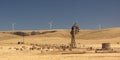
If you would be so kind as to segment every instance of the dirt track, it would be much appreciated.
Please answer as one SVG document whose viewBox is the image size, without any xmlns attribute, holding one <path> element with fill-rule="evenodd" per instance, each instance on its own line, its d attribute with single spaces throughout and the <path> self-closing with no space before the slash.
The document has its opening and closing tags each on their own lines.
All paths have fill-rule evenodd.
<svg viewBox="0 0 120 60">
<path fill-rule="evenodd" d="M 120 53 L 115 54 L 117 53 L 105 53 L 103 54 L 81 54 L 73 55 L 75 54 L 67 55 L 31 55 L 23 54 L 19 54 L 9 55 L 11 54 L 0 56 L 0 60 L 120 60 Z"/>
</svg>

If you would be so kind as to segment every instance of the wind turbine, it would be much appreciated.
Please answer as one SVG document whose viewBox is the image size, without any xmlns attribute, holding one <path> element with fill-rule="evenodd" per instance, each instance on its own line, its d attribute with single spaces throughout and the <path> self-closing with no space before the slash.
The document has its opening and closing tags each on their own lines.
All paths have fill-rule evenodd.
<svg viewBox="0 0 120 60">
<path fill-rule="evenodd" d="M 15 29 L 15 24 L 17 23 L 12 23 L 12 30 L 14 33 Z"/>
<path fill-rule="evenodd" d="M 101 28 L 101 24 L 99 24 L 99 30 L 101 30 L 102 26 Z"/>
<path fill-rule="evenodd" d="M 49 29 L 52 29 L 53 25 L 53 21 L 51 21 L 47 24 L 49 24 Z"/>
</svg>

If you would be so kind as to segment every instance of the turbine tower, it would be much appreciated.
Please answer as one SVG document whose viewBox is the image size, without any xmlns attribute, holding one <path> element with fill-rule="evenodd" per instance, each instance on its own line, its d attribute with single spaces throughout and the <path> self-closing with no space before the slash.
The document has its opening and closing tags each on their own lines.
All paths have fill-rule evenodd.
<svg viewBox="0 0 120 60">
<path fill-rule="evenodd" d="M 16 31 L 15 30 L 15 23 L 12 23 L 12 32 Z"/>
<path fill-rule="evenodd" d="M 48 23 L 49 25 L 49 29 L 52 29 L 53 25 L 53 21 L 52 21 Z"/>
<path fill-rule="evenodd" d="M 99 30 L 101 30 L 101 24 L 99 24 Z"/>
</svg>

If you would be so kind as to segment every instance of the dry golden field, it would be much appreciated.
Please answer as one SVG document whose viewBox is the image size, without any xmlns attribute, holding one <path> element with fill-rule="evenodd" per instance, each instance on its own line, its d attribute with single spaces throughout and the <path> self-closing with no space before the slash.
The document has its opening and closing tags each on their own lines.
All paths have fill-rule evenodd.
<svg viewBox="0 0 120 60">
<path fill-rule="evenodd" d="M 17 47 L 17 48 L 22 46 L 26 46 L 29 47 L 29 44 L 49 44 L 54 45 L 52 44 L 58 45 L 62 44 L 69 45 L 70 43 L 71 38 L 70 34 L 70 30 L 60 29 L 57 29 L 53 30 L 37 30 L 37 32 L 41 32 L 42 34 L 42 32 L 51 31 L 56 31 L 54 32 L 48 32 L 43 34 L 37 35 L 33 35 L 25 36 L 24 39 L 25 43 L 24 45 L 20 45 L 16 44 L 20 41 L 23 41 L 23 37 L 21 36 L 16 35 L 9 33 L 11 31 L 1 31 L 0 34 L 0 60 L 108 60 L 106 59 L 111 60 L 120 60 L 120 53 L 93 53 L 77 54 L 67 54 L 63 55 L 59 54 L 41 54 L 41 51 L 34 50 L 34 51 L 25 50 L 21 51 L 14 50 L 13 48 Z M 81 31 L 77 34 L 76 39 L 77 47 L 81 48 L 83 47 L 85 48 L 90 47 L 97 48 L 101 48 L 101 44 L 104 43 L 109 43 L 111 44 L 111 48 L 117 48 L 119 51 L 120 47 L 120 28 L 108 28 L 110 29 L 96 30 L 79 30 Z M 27 31 L 22 31 L 29 34 L 34 30 L 25 30 Z M 35 29 L 34 31 L 36 31 Z"/>
</svg>

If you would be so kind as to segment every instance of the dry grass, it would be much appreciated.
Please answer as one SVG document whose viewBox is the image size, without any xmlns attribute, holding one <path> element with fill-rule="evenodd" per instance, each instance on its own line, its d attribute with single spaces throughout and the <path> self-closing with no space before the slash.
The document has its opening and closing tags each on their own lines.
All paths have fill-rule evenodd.
<svg viewBox="0 0 120 60">
<path fill-rule="evenodd" d="M 95 59 L 100 60 L 120 60 L 120 53 L 108 53 L 100 54 L 102 53 L 96 54 L 95 53 L 89 54 L 90 53 L 84 54 L 79 54 L 73 55 L 75 54 L 67 55 L 40 55 L 40 51 L 30 51 L 26 50 L 24 51 L 8 50 L 15 47 L 19 47 L 22 45 L 17 45 L 18 40 L 19 41 L 22 41 L 23 40 L 23 37 L 12 34 L 11 34 L 8 32 L 4 33 L 0 32 L 0 60 L 97 60 Z M 116 43 L 120 42 L 120 28 L 109 28 L 111 29 L 95 30 L 80 30 L 80 31 L 77 35 L 76 41 L 78 45 L 78 46 L 82 47 L 84 45 L 85 45 L 84 47 L 91 47 L 91 46 L 95 48 L 101 47 L 101 43 L 105 42 L 113 44 L 112 45 L 112 47 L 119 48 L 120 48 L 120 45 Z M 47 33 L 38 35 L 26 36 L 24 39 L 25 39 L 25 43 L 31 44 L 29 43 L 42 44 L 69 44 L 71 39 L 70 36 L 70 30 L 54 30 L 57 32 L 51 33 Z M 31 30 L 27 31 L 22 31 L 24 32 L 29 33 L 33 31 L 34 30 Z M 45 32 L 50 30 L 39 30 L 39 32 Z"/>
<path fill-rule="evenodd" d="M 79 30 L 81 31 L 77 34 L 76 39 L 77 43 L 90 44 L 95 43 L 99 44 L 98 43 L 106 42 L 115 43 L 120 42 L 120 28 L 109 28 L 111 29 L 96 30 Z M 70 42 L 70 38 L 71 40 L 70 35 L 70 30 L 55 30 L 56 32 L 51 33 L 47 33 L 38 35 L 26 36 L 25 38 L 25 42 L 28 43 L 32 43 L 30 42 L 34 43 L 38 43 L 51 44 L 69 44 Z M 17 43 L 18 41 L 22 41 L 23 39 L 23 37 L 15 35 L 8 33 L 0 33 L 0 42 L 5 43 Z M 36 31 L 43 32 L 50 31 L 48 30 L 38 30 Z M 30 34 L 30 32 L 32 32 L 32 29 L 31 31 L 29 30 L 27 31 L 22 31 Z"/>
</svg>

